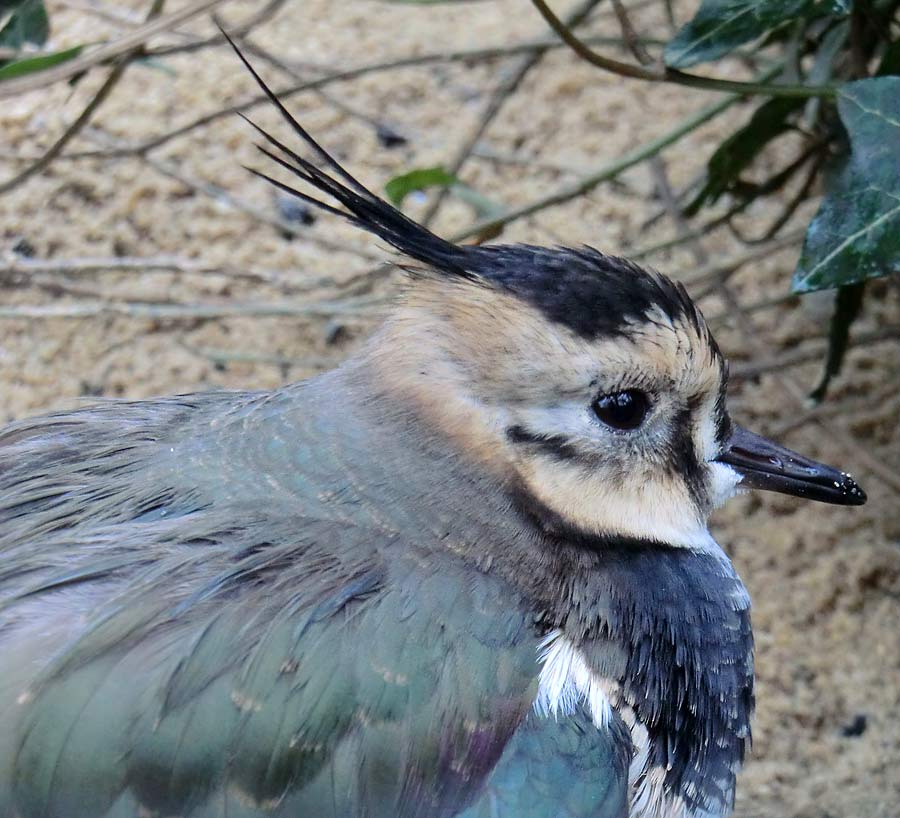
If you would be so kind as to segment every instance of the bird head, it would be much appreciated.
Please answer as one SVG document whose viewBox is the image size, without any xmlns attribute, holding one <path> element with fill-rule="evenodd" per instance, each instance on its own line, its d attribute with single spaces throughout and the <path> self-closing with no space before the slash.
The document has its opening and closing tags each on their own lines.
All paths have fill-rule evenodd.
<svg viewBox="0 0 900 818">
<path fill-rule="evenodd" d="M 245 61 L 246 65 L 297 136 L 318 156 L 314 163 L 255 125 L 265 142 L 257 146 L 267 157 L 337 203 L 333 206 L 262 172 L 250 169 L 285 192 L 342 217 L 388 242 L 410 259 L 408 285 L 399 306 L 369 346 L 366 358 L 381 389 L 425 417 L 430 430 L 453 439 L 460 454 L 478 461 L 526 494 L 547 516 L 585 533 L 639 538 L 698 548 L 710 541 L 705 522 L 713 509 L 742 489 L 767 489 L 831 503 L 857 505 L 866 497 L 849 475 L 798 454 L 733 424 L 726 408 L 728 366 L 699 310 L 683 287 L 662 275 L 589 248 L 545 248 L 529 246 L 460 246 L 443 240 L 383 201 L 354 178 L 303 129 Z"/>
<path fill-rule="evenodd" d="M 866 497 L 850 477 L 734 425 L 726 408 L 728 366 L 702 316 L 683 288 L 659 274 L 593 250 L 516 246 L 468 248 L 467 276 L 449 276 L 434 270 L 415 273 L 402 303 L 374 343 L 375 359 L 388 386 L 426 412 L 429 425 L 458 440 L 460 449 L 480 458 L 487 467 L 504 469 L 524 492 L 555 518 L 588 533 L 632 537 L 692 547 L 707 543 L 706 521 L 710 512 L 736 493 L 747 488 L 769 489 L 832 503 L 860 504 Z"/>
</svg>

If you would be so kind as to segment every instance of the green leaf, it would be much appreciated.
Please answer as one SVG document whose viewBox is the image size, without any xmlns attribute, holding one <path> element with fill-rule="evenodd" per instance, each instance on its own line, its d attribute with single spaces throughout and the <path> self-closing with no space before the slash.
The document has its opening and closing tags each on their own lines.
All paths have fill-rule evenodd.
<svg viewBox="0 0 900 818">
<path fill-rule="evenodd" d="M 665 48 L 664 57 L 666 64 L 673 68 L 684 68 L 724 56 L 738 46 L 756 39 L 775 27 L 793 19 L 809 16 L 816 8 L 815 0 L 704 0 L 695 17 L 682 28 Z"/>
<path fill-rule="evenodd" d="M 440 166 L 430 168 L 416 169 L 391 179 L 384 187 L 389 199 L 396 207 L 400 207 L 406 196 L 413 192 L 433 187 L 444 187 L 449 189 L 451 193 L 470 207 L 478 219 L 491 218 L 504 211 L 503 207 L 464 183 Z"/>
<path fill-rule="evenodd" d="M 900 77 L 877 77 L 847 84 L 839 90 L 837 100 L 839 114 L 850 140 L 850 154 L 828 176 L 825 198 L 808 228 L 801 257 L 792 280 L 792 291 L 801 292 L 847 285 L 900 270 Z"/>
<path fill-rule="evenodd" d="M 0 46 L 18 49 L 22 48 L 25 44 L 44 45 L 49 35 L 49 21 L 43 0 L 23 0 L 14 5 L 11 14 L 0 29 Z"/>
<path fill-rule="evenodd" d="M 694 215 L 704 204 L 714 202 L 737 182 L 741 174 L 767 144 L 792 127 L 787 117 L 804 107 L 805 99 L 774 98 L 759 106 L 745 125 L 725 140 L 715 151 L 708 162 L 707 180 L 697 195 L 685 209 L 685 215 Z"/>
<path fill-rule="evenodd" d="M 63 51 L 17 60 L 0 66 L 0 82 L 29 73 L 46 69 L 66 61 L 75 57 L 82 51 L 84 46 L 80 45 Z"/>
<path fill-rule="evenodd" d="M 447 187 L 458 183 L 459 179 L 439 165 L 431 168 L 416 169 L 392 178 L 385 186 L 385 190 L 389 199 L 396 207 L 400 207 L 407 195 L 413 192 L 422 190 L 432 187 Z"/>
<path fill-rule="evenodd" d="M 819 382 L 810 394 L 810 398 L 818 404 L 824 399 L 830 380 L 840 372 L 849 343 L 849 330 L 851 325 L 859 315 L 862 306 L 865 284 L 859 283 L 838 288 L 834 312 L 830 322 L 828 348 L 822 375 Z"/>
</svg>

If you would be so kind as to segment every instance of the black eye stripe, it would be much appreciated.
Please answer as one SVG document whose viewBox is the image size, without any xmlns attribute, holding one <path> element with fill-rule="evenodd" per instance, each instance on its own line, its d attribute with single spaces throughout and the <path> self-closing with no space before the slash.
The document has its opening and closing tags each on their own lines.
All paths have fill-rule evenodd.
<svg viewBox="0 0 900 818">
<path fill-rule="evenodd" d="M 580 458 L 578 450 L 563 435 L 540 435 L 532 432 L 520 425 L 516 425 L 506 428 L 506 437 L 510 442 L 518 444 L 530 444 L 559 460 L 571 460 Z"/>
</svg>

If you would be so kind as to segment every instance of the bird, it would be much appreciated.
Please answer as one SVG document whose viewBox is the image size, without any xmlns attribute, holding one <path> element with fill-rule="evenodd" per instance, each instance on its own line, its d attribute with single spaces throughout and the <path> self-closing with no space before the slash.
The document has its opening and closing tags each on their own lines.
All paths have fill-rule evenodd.
<svg viewBox="0 0 900 818">
<path fill-rule="evenodd" d="M 261 153 L 302 185 L 255 170 L 284 193 L 375 235 L 402 255 L 403 287 L 387 318 L 361 349 L 332 371 L 270 391 L 210 392 L 99 404 L 12 422 L 0 437 L 0 816 L 30 818 L 720 818 L 733 808 L 736 777 L 751 738 L 753 645 L 748 591 L 708 528 L 709 513 L 737 493 L 761 488 L 833 504 L 860 505 L 866 495 L 850 475 L 795 453 L 732 422 L 727 406 L 728 365 L 700 311 L 680 283 L 592 248 L 452 244 L 420 225 L 361 184 L 302 127 L 238 50 L 238 54 L 299 143 L 297 150 L 256 125 Z"/>
</svg>

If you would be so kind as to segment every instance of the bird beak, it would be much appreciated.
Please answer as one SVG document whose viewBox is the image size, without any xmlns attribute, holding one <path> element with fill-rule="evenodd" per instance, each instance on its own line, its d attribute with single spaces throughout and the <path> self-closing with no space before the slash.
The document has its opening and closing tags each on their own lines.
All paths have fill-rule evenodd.
<svg viewBox="0 0 900 818">
<path fill-rule="evenodd" d="M 849 475 L 824 464 L 814 461 L 775 443 L 740 426 L 735 426 L 734 431 L 724 450 L 717 460 L 731 467 L 741 475 L 739 486 L 773 491 L 833 504 L 848 505 L 861 505 L 866 502 L 866 494 Z"/>
</svg>

